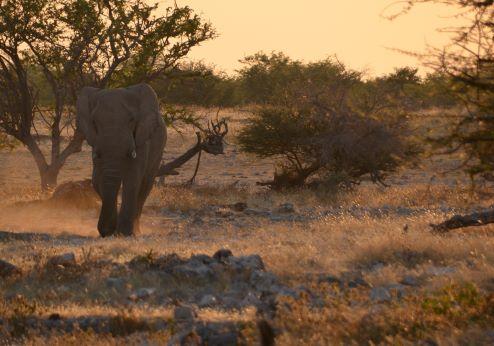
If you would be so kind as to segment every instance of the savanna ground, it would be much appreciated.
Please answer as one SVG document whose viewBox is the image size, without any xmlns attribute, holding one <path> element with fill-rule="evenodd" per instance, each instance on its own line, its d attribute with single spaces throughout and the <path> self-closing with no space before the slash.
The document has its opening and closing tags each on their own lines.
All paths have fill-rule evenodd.
<svg viewBox="0 0 494 346">
<path fill-rule="evenodd" d="M 440 175 L 455 163 L 440 157 L 425 159 L 420 167 L 408 168 L 390 177 L 391 187 L 381 187 L 365 182 L 352 191 L 341 192 L 301 190 L 279 193 L 256 186 L 255 182 L 271 179 L 273 164 L 239 153 L 233 138 L 243 114 L 225 110 L 221 115 L 230 117 L 231 126 L 225 155 L 213 157 L 205 154 L 195 185 L 184 184 L 194 171 L 195 159 L 182 168 L 179 176 L 167 178 L 165 186 L 155 187 L 147 202 L 142 221 L 143 235 L 129 239 L 99 239 L 96 227 L 98 210 L 67 206 L 49 207 L 42 204 L 16 203 L 47 197 L 38 190 L 38 176 L 30 154 L 22 148 L 0 153 L 1 212 L 0 217 L 0 258 L 17 266 L 22 272 L 0 281 L 0 342 L 4 344 L 139 344 L 188 343 L 228 344 L 232 339 L 204 335 L 200 328 L 207 325 L 217 329 L 235 327 L 234 335 L 241 344 L 262 343 L 260 320 L 265 321 L 273 329 L 278 345 L 361 344 L 475 344 L 494 343 L 494 227 L 490 226 L 454 231 L 442 236 L 431 234 L 429 226 L 455 214 L 489 206 L 492 202 L 488 186 L 472 192 L 461 173 Z M 247 277 L 242 288 L 226 274 L 207 276 L 220 266 L 208 256 L 198 266 L 207 272 L 206 277 L 192 269 L 189 275 L 169 269 L 169 259 L 176 253 L 184 264 L 192 255 L 205 254 L 211 257 L 218 249 L 230 249 L 236 258 L 258 254 L 264 263 L 247 274 L 261 272 L 263 280 Z M 59 182 L 90 178 L 90 151 L 85 146 L 83 152 L 71 157 L 60 175 Z M 180 154 L 194 143 L 194 134 L 188 131 L 181 136 L 170 130 L 164 161 Z M 53 263 L 53 256 L 74 252 L 76 262 L 69 265 Z M 176 307 L 187 306 L 196 317 L 182 319 Z M 239 297 L 241 291 L 249 295 Z"/>
</svg>

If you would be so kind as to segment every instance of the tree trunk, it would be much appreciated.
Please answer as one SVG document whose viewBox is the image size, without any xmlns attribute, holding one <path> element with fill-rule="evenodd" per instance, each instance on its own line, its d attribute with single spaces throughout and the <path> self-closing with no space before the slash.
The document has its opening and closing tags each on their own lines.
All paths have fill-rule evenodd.
<svg viewBox="0 0 494 346">
<path fill-rule="evenodd" d="M 57 181 L 58 177 L 61 167 L 52 166 L 48 166 L 47 170 L 41 171 L 40 172 L 41 182 L 41 186 L 43 190 L 46 190 L 54 188 L 57 186 Z"/>
<path fill-rule="evenodd" d="M 52 157 L 52 162 L 48 164 L 43 153 L 35 139 L 30 135 L 27 136 L 21 139 L 21 142 L 24 143 L 32 155 L 36 163 L 41 180 L 41 188 L 45 190 L 56 187 L 59 173 L 66 160 L 70 155 L 81 151 L 84 136 L 77 130 L 70 142 L 65 148 L 57 157 Z"/>
</svg>

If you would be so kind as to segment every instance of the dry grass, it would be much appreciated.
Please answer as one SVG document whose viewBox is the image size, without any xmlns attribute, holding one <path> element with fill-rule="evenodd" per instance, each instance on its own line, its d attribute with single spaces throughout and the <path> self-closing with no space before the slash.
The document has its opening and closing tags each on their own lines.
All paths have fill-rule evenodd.
<svg viewBox="0 0 494 346">
<path fill-rule="evenodd" d="M 276 339 L 279 345 L 320 344 L 416 344 L 419 340 L 444 344 L 480 344 L 493 342 L 488 331 L 493 329 L 494 253 L 493 226 L 456 231 L 442 237 L 431 234 L 428 225 L 450 216 L 453 211 L 492 205 L 492 198 L 470 192 L 460 176 L 432 178 L 437 167 L 445 167 L 445 163 L 439 160 L 428 162 L 426 169 L 407 170 L 392 177 L 393 187 L 385 188 L 364 184 L 355 190 L 343 193 L 303 190 L 281 193 L 258 189 L 253 182 L 270 178 L 272 167 L 269 163 L 256 161 L 239 153 L 231 146 L 224 157 L 206 158 L 197 186 L 180 185 L 190 176 L 194 163 L 184 168 L 185 174 L 169 180 L 166 187 L 154 189 L 147 203 L 143 222 L 143 236 L 131 239 L 99 239 L 96 231 L 97 211 L 89 210 L 48 208 L 40 204 L 11 206 L 15 202 L 43 198 L 31 176 L 37 176 L 28 155 L 21 148 L 9 153 L 0 153 L 0 174 L 1 192 L 0 230 L 38 234 L 27 240 L 0 240 L 0 258 L 21 267 L 23 275 L 0 282 L 0 319 L 17 319 L 19 330 L 5 334 L 0 320 L 0 344 L 10 343 L 64 345 L 162 344 L 173 336 L 178 330 L 150 330 L 142 320 L 152 318 L 171 319 L 174 302 L 162 301 L 168 293 L 195 288 L 189 283 L 167 281 L 155 273 L 147 271 L 129 271 L 125 264 L 134 257 L 175 253 L 185 257 L 200 253 L 212 254 L 220 248 L 230 248 L 235 255 L 260 254 L 267 267 L 291 287 L 305 286 L 325 303 L 315 307 L 308 295 L 298 299 L 280 298 L 278 313 L 270 323 L 280 332 Z M 77 330 L 70 333 L 42 333 L 25 327 L 25 319 L 33 315 L 44 320 L 54 312 L 66 317 L 106 316 L 111 318 L 113 335 Z M 199 321 L 232 321 L 242 325 L 245 340 L 254 345 L 259 340 L 254 309 L 243 311 L 205 308 L 199 310 Z M 301 219 L 293 221 L 239 213 L 229 214 L 227 205 L 243 201 L 252 209 L 273 211 L 282 203 L 292 203 Z M 419 283 L 417 287 L 406 287 L 406 297 L 379 304 L 368 297 L 372 288 L 399 283 L 405 276 L 414 276 Z M 88 152 L 86 147 L 83 153 L 71 158 L 60 180 L 81 179 L 89 176 Z M 341 278 L 359 274 L 369 285 L 350 289 L 319 282 L 320 275 L 333 275 Z M 47 267 L 50 256 L 74 251 L 78 265 L 68 270 L 54 270 Z M 142 302 L 130 302 L 127 294 L 143 287 L 155 287 L 160 295 Z M 193 136 L 186 141 L 172 134 L 167 154 L 168 159 L 193 143 Z M 125 278 L 125 284 L 121 290 L 106 286 L 106 278 L 115 276 Z"/>
</svg>

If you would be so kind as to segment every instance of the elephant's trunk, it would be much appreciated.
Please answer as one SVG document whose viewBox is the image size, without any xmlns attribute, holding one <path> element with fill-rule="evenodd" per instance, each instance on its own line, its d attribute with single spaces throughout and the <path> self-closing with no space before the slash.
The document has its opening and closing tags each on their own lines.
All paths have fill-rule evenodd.
<svg viewBox="0 0 494 346">
<path fill-rule="evenodd" d="M 122 181 L 120 170 L 113 168 L 107 168 L 103 170 L 101 192 L 102 204 L 101 211 L 98 223 L 98 230 L 102 236 L 109 236 L 115 233 L 117 225 L 117 200 L 119 191 Z"/>
</svg>

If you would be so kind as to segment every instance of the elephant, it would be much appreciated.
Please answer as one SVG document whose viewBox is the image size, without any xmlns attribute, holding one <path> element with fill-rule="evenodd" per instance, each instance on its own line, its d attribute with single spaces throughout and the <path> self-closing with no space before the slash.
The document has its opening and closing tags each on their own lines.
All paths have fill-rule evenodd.
<svg viewBox="0 0 494 346">
<path fill-rule="evenodd" d="M 160 165 L 163 152 L 167 137 L 165 124 L 160 114 L 158 101 L 155 91 L 148 85 L 144 83 L 123 88 L 103 89 L 88 87 L 82 88 L 76 101 L 77 125 L 85 136 L 87 142 L 92 148 L 92 161 L 93 167 L 92 184 L 102 202 L 97 228 L 102 238 L 113 235 L 132 236 L 139 233 L 139 222 L 144 203 L 153 186 L 155 177 Z M 117 214 L 117 198 L 122 186 L 121 208 Z"/>
</svg>

